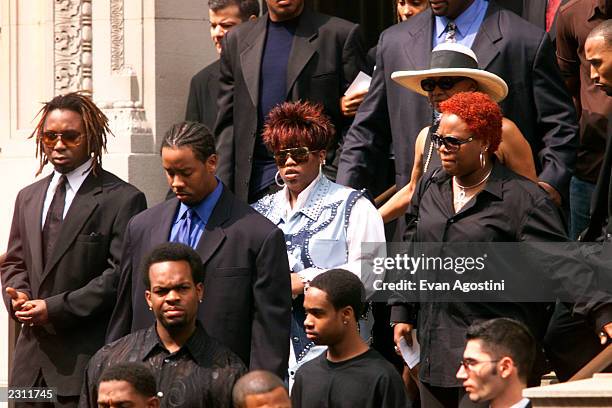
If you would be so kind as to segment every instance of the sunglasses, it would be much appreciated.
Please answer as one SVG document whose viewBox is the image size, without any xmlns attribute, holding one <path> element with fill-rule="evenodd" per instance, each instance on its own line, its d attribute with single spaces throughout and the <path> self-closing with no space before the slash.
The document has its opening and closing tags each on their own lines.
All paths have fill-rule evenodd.
<svg viewBox="0 0 612 408">
<path fill-rule="evenodd" d="M 455 85 L 465 79 L 464 77 L 441 77 L 437 79 L 431 78 L 422 79 L 421 83 L 421 87 L 424 91 L 429 92 L 433 92 L 437 85 L 441 90 L 448 90 L 452 89 Z"/>
<path fill-rule="evenodd" d="M 72 148 L 78 146 L 82 140 L 81 136 L 83 135 L 79 132 L 74 130 L 67 130 L 63 132 L 47 131 L 42 132 L 41 140 L 44 145 L 50 148 L 52 148 L 56 145 L 57 141 L 61 138 L 63 144 L 68 148 Z"/>
<path fill-rule="evenodd" d="M 437 150 L 443 145 L 447 151 L 451 152 L 455 152 L 460 149 L 461 145 L 466 144 L 474 140 L 473 135 L 466 139 L 460 139 L 454 136 L 443 136 L 437 133 L 432 133 L 431 138 L 434 146 Z"/>
<path fill-rule="evenodd" d="M 309 161 L 309 154 L 312 153 L 318 152 L 318 150 L 311 150 L 307 147 L 295 147 L 297 148 L 292 148 L 280 150 L 274 154 L 274 158 L 276 163 L 278 167 L 286 167 L 286 162 L 288 157 L 291 157 L 296 164 L 300 164 Z"/>
<path fill-rule="evenodd" d="M 472 359 L 466 358 L 465 358 L 460 361 L 460 365 L 463 366 L 465 370 L 469 372 L 474 370 L 473 369 L 474 367 L 480 364 L 487 363 L 496 363 L 500 361 L 501 360 L 486 360 L 480 361 Z"/>
</svg>

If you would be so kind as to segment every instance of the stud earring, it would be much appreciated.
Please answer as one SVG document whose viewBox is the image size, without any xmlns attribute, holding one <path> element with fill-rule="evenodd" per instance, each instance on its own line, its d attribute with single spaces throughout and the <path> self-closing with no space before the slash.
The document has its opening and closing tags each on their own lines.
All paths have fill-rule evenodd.
<svg viewBox="0 0 612 408">
<path fill-rule="evenodd" d="M 152 311 L 152 307 L 147 308 L 151 311 Z"/>
</svg>

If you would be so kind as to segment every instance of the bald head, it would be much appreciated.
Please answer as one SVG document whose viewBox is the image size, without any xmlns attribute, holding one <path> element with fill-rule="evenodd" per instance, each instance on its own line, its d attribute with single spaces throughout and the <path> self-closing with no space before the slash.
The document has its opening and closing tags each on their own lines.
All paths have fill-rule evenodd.
<svg viewBox="0 0 612 408">
<path fill-rule="evenodd" d="M 612 18 L 604 21 L 594 28 L 592 29 L 587 38 L 588 39 L 598 37 L 602 37 L 604 41 L 605 46 L 608 48 L 612 48 Z"/>
<path fill-rule="evenodd" d="M 612 20 L 606 20 L 592 30 L 586 40 L 584 48 L 587 61 L 591 64 L 590 76 L 596 86 L 605 92 L 607 95 L 612 96 Z"/>
<path fill-rule="evenodd" d="M 286 408 L 290 407 L 290 402 L 287 391 L 283 382 L 275 375 L 267 371 L 257 370 L 248 373 L 237 381 L 233 389 L 233 402 L 235 407 L 240 408 L 256 408 L 271 407 Z"/>
</svg>

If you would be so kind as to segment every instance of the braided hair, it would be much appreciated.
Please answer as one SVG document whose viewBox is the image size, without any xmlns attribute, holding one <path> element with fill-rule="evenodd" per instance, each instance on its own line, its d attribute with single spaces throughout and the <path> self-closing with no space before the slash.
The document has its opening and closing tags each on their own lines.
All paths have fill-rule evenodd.
<svg viewBox="0 0 612 408">
<path fill-rule="evenodd" d="M 36 174 L 39 175 L 49 160 L 44 151 L 42 140 L 42 136 L 44 129 L 46 120 L 50 112 L 57 110 L 69 110 L 81 115 L 83 127 L 87 145 L 87 152 L 93 159 L 91 167 L 92 171 L 95 176 L 99 175 L 102 163 L 102 151 L 106 152 L 107 135 L 113 134 L 108 125 L 108 118 L 94 103 L 91 98 L 81 92 L 74 92 L 54 97 L 51 101 L 45 103 L 37 115 L 41 115 L 40 119 L 30 137 L 36 137 L 36 157 L 39 158 L 40 166 Z"/>
</svg>

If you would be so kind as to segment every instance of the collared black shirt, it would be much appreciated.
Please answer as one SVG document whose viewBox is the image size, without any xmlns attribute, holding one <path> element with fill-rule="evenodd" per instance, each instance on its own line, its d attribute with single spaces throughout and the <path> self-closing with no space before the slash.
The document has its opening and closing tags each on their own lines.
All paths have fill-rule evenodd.
<svg viewBox="0 0 612 408">
<path fill-rule="evenodd" d="M 514 242 L 527 241 L 544 242 L 567 241 L 565 230 L 558 211 L 545 192 L 535 183 L 512 172 L 496 161 L 490 176 L 483 190 L 473 198 L 456 214 L 453 205 L 452 177 L 441 168 L 425 175 L 418 185 L 407 213 L 408 229 L 407 236 L 419 242 Z M 442 387 L 458 387 L 462 384 L 455 377 L 465 345 L 465 334 L 468 326 L 474 322 L 499 317 L 511 317 L 523 322 L 529 327 L 536 338 L 542 338 L 548 322 L 548 304 L 527 303 L 453 303 L 421 303 L 415 311 L 414 305 L 395 305 L 392 310 L 391 321 L 415 323 L 410 318 L 418 310 L 418 335 L 421 348 L 420 378 L 429 384 Z"/>
<path fill-rule="evenodd" d="M 87 369 L 79 407 L 97 407 L 97 388 L 100 376 L 107 367 L 120 362 L 141 362 L 150 368 L 156 379 L 158 395 L 163 407 L 232 407 L 232 388 L 237 379 L 246 372 L 246 368 L 238 356 L 209 336 L 198 322 L 196 330 L 183 347 L 175 353 L 169 353 L 159 338 L 154 325 L 149 328 L 128 335 L 100 349 L 91 359 Z"/>
</svg>

